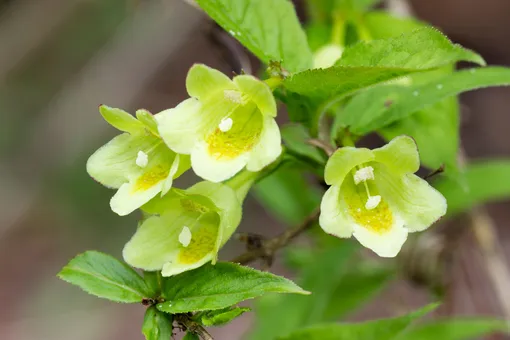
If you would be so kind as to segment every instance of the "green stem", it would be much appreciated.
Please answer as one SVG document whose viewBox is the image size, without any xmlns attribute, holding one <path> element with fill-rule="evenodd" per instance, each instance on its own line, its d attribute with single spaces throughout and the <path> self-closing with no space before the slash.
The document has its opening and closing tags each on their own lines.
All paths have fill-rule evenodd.
<svg viewBox="0 0 510 340">
<path fill-rule="evenodd" d="M 345 26 L 345 21 L 341 14 L 337 12 L 337 13 L 333 14 L 333 22 L 332 35 L 332 39 L 331 39 L 333 43 L 341 46 L 345 46 L 345 30 L 346 24 Z"/>
<path fill-rule="evenodd" d="M 348 146 L 355 147 L 355 144 L 353 139 L 352 138 L 351 134 L 346 130 L 341 140 L 342 146 Z"/>
</svg>

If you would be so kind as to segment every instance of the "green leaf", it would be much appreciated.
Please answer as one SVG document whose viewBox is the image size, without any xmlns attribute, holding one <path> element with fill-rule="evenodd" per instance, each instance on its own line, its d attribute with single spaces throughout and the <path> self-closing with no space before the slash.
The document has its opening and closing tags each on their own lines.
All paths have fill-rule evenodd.
<svg viewBox="0 0 510 340">
<path fill-rule="evenodd" d="M 434 304 L 425 307 L 417 311 L 410 314 L 394 318 L 371 321 L 360 323 L 352 323 L 328 324 L 312 326 L 292 333 L 286 336 L 277 338 L 281 340 L 320 340 L 392 340 L 398 335 L 402 333 L 414 320 L 423 316 L 438 306 Z"/>
<path fill-rule="evenodd" d="M 280 220 L 288 224 L 295 225 L 299 224 L 319 206 L 322 194 L 318 189 L 311 186 L 307 181 L 304 175 L 304 170 L 295 163 L 290 164 L 286 163 L 269 176 L 260 181 L 254 188 L 255 197 L 260 201 L 264 208 Z"/>
<path fill-rule="evenodd" d="M 266 64 L 272 61 L 281 61 L 284 68 L 291 72 L 295 72 L 307 69 L 312 66 L 312 54 L 309 48 L 305 34 L 296 15 L 295 9 L 289 0 L 260 0 L 256 1 L 248 0 L 197 0 L 198 5 L 221 26 Z"/>
<path fill-rule="evenodd" d="M 143 276 L 144 280 L 149 288 L 151 292 L 151 296 L 154 297 L 159 296 L 161 293 L 161 288 L 163 279 L 160 271 L 144 271 L 144 275 Z"/>
<path fill-rule="evenodd" d="M 73 259 L 58 273 L 58 277 L 65 281 L 78 286 L 90 294 L 117 302 L 132 303 L 140 303 L 143 298 L 151 297 L 151 292 L 142 278 L 130 267 L 109 255 L 94 251 L 88 251 L 77 256 Z"/>
<path fill-rule="evenodd" d="M 380 293 L 382 289 L 386 287 L 389 282 L 393 277 L 394 271 L 389 268 L 371 265 L 367 265 L 359 267 L 350 268 L 343 274 L 331 297 L 325 313 L 325 319 L 330 320 L 334 320 L 354 312 L 373 297 Z"/>
<path fill-rule="evenodd" d="M 225 325 L 246 312 L 250 311 L 250 308 L 242 307 L 228 307 L 223 309 L 211 311 L 205 311 L 193 318 L 203 325 L 208 327 L 213 326 L 218 326 Z"/>
<path fill-rule="evenodd" d="M 459 143 L 459 105 L 456 97 L 450 97 L 431 106 L 415 113 L 409 117 L 379 130 L 379 133 L 388 141 L 399 135 L 408 135 L 414 138 L 417 144 L 420 155 L 420 160 L 422 164 L 432 169 L 436 169 L 445 164 L 445 174 L 452 176 L 461 176 L 458 169 L 457 158 Z M 457 183 L 463 182 L 463 178 L 457 178 Z"/>
<path fill-rule="evenodd" d="M 357 249 L 354 243 L 343 240 L 328 238 L 332 243 L 328 246 L 322 245 L 314 256 L 314 260 L 302 269 L 298 281 L 302 287 L 314 293 L 310 297 L 305 297 L 294 295 L 263 297 L 257 301 L 256 310 L 257 317 L 253 331 L 250 337 L 251 340 L 260 340 L 273 339 L 305 326 L 311 325 L 325 320 L 325 313 L 328 308 L 335 290 L 348 267 L 348 260 L 352 258 L 353 252 Z"/>
<path fill-rule="evenodd" d="M 508 322 L 502 320 L 486 319 L 465 318 L 463 319 L 453 319 L 428 322 L 424 324 L 417 325 L 411 328 L 395 340 L 427 340 L 431 339 L 446 340 L 465 340 L 478 338 L 482 336 L 498 332 L 509 334 L 509 327 Z"/>
<path fill-rule="evenodd" d="M 298 73 L 288 78 L 284 82 L 285 87 L 290 91 L 313 97 L 329 97 L 349 94 L 365 87 L 417 72 L 429 70 L 452 64 L 461 61 L 469 61 L 484 65 L 483 59 L 477 54 L 452 43 L 437 30 L 430 28 L 423 28 L 397 37 L 366 42 L 361 42 L 346 48 L 337 65 L 326 69 L 314 69 Z"/>
<path fill-rule="evenodd" d="M 492 160 L 478 161 L 467 165 L 464 171 L 464 175 L 467 183 L 467 190 L 457 184 L 456 179 L 446 178 L 441 178 L 434 182 L 434 186 L 444 195 L 448 202 L 448 215 L 452 216 L 468 210 L 477 205 L 492 201 L 510 198 L 510 160 L 496 160 Z"/>
<path fill-rule="evenodd" d="M 172 316 L 158 311 L 155 307 L 150 307 L 146 311 L 142 327 L 142 332 L 144 335 L 146 340 L 168 340 L 172 338 L 173 333 L 172 320 L 171 321 Z"/>
<path fill-rule="evenodd" d="M 311 138 L 307 130 L 303 125 L 297 124 L 289 124 L 281 128 L 281 132 L 282 138 L 287 148 L 295 154 L 309 159 L 315 161 L 316 163 L 324 165 L 326 162 L 326 158 L 324 153 L 320 151 L 315 147 L 306 142 Z"/>
<path fill-rule="evenodd" d="M 442 100 L 464 92 L 491 86 L 510 86 L 510 68 L 498 67 L 487 67 L 456 72 L 427 83 L 423 85 L 411 86 L 379 86 L 368 90 L 354 97 L 338 115 L 336 124 L 349 127 L 350 131 L 355 134 L 363 135 L 381 128 L 394 122 L 405 118 L 418 111 L 431 106 Z"/>
<path fill-rule="evenodd" d="M 430 26 L 413 18 L 400 18 L 392 15 L 385 11 L 374 11 L 366 14 L 363 18 L 363 24 L 369 32 L 370 36 L 374 39 L 383 39 L 397 36 L 403 33 L 411 32 L 419 28 L 430 27 Z"/>
<path fill-rule="evenodd" d="M 200 340 L 200 338 L 197 334 L 189 332 L 188 331 L 182 339 L 183 340 Z"/>
<path fill-rule="evenodd" d="M 158 310 L 170 313 L 184 313 L 196 311 L 220 309 L 231 306 L 245 300 L 261 296 L 267 293 L 286 293 L 309 294 L 289 280 L 266 272 L 259 271 L 232 263 L 223 262 L 215 265 L 208 264 L 194 270 L 172 277 L 165 281 L 163 292 L 166 302 L 157 305 Z"/>
</svg>

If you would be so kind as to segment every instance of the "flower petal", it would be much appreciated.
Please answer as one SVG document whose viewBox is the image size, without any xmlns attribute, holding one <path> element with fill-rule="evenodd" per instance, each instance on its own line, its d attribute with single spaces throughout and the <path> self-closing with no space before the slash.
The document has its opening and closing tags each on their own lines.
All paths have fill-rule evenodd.
<svg viewBox="0 0 510 340">
<path fill-rule="evenodd" d="M 241 220 L 242 212 L 242 202 L 239 202 L 235 191 L 225 184 L 215 183 L 204 181 L 196 184 L 187 190 L 187 193 L 191 194 L 202 195 L 210 199 L 217 208 L 220 215 L 220 226 L 217 241 L 215 247 L 215 253 L 225 244 L 237 228 Z"/>
<path fill-rule="evenodd" d="M 192 222 L 184 215 L 179 214 L 178 208 L 172 210 L 163 217 L 153 216 L 144 221 L 138 228 L 136 232 L 131 239 L 125 246 L 123 250 L 123 258 L 129 265 L 146 270 L 159 270 L 163 268 L 164 264 L 175 258 L 179 250 L 179 245 L 178 236 L 182 229 L 182 225 Z M 179 201 L 174 201 L 177 205 Z"/>
<path fill-rule="evenodd" d="M 381 164 L 374 164 L 376 174 L 375 179 L 378 188 L 381 194 L 391 207 L 404 221 L 407 228 L 411 232 L 421 231 L 427 228 L 445 214 L 447 210 L 447 202 L 443 195 L 424 180 L 413 174 L 395 175 L 393 171 Z"/>
<path fill-rule="evenodd" d="M 360 226 L 355 226 L 354 229 L 353 236 L 364 246 L 374 251 L 378 255 L 382 257 L 395 257 L 401 249 L 407 238 L 408 230 L 404 226 L 402 220 L 396 218 L 392 228 L 382 234 Z"/>
<path fill-rule="evenodd" d="M 188 98 L 174 108 L 163 111 L 155 116 L 158 124 L 158 130 L 160 135 L 168 146 L 177 153 L 189 154 L 201 134 L 201 129 L 203 129 L 205 121 L 201 109 L 202 107 L 199 101 L 193 98 Z"/>
<path fill-rule="evenodd" d="M 254 172 L 259 171 L 266 166 L 277 159 L 280 155 L 282 151 L 280 130 L 275 120 L 271 117 L 265 117 L 263 128 L 258 142 L 251 152 L 249 160 L 247 164 L 247 169 Z"/>
<path fill-rule="evenodd" d="M 249 158 L 249 153 L 244 153 L 234 158 L 228 159 L 223 159 L 225 158 L 218 159 L 213 155 L 209 153 L 209 145 L 204 141 L 200 141 L 191 153 L 191 162 L 193 170 L 199 177 L 212 182 L 221 182 L 233 176 L 245 167 Z"/>
<path fill-rule="evenodd" d="M 148 111 L 144 109 L 140 109 L 136 111 L 136 116 L 139 122 L 140 122 L 144 125 L 146 129 L 157 137 L 159 137 L 159 133 L 157 127 L 157 122 L 155 116 L 153 115 Z"/>
<path fill-rule="evenodd" d="M 343 147 L 339 149 L 331 156 L 326 165 L 325 172 L 325 180 L 327 184 L 340 186 L 344 179 L 355 166 L 374 160 L 375 156 L 371 150 L 365 148 Z"/>
<path fill-rule="evenodd" d="M 186 83 L 186 87 L 189 95 L 202 101 L 206 101 L 207 99 L 218 95 L 219 92 L 229 89 L 236 89 L 236 88 L 231 79 L 221 72 L 202 64 L 196 64 L 192 66 L 187 75 Z"/>
<path fill-rule="evenodd" d="M 340 194 L 340 186 L 333 185 L 327 190 L 322 199 L 321 204 L 321 210 L 319 220 L 320 227 L 327 233 L 342 238 L 349 238 L 352 234 L 354 224 L 351 219 L 346 213 L 345 201 L 343 199 Z"/>
<path fill-rule="evenodd" d="M 122 109 L 114 108 L 104 105 L 99 106 L 99 110 L 104 119 L 111 125 L 117 129 L 121 131 L 132 133 L 132 134 L 142 132 L 144 131 L 144 125 L 134 117 Z"/>
<path fill-rule="evenodd" d="M 420 168 L 419 152 L 416 143 L 413 138 L 404 135 L 396 137 L 383 147 L 373 150 L 376 161 L 384 164 L 396 173 L 415 173 Z"/>
<path fill-rule="evenodd" d="M 234 77 L 233 81 L 241 91 L 243 95 L 247 95 L 257 106 L 264 116 L 276 117 L 277 113 L 276 101 L 275 100 L 271 90 L 267 84 L 260 80 L 252 76 L 248 75 L 242 75 Z"/>
<path fill-rule="evenodd" d="M 130 179 L 139 176 L 144 170 L 136 165 L 137 152 L 142 151 L 147 153 L 157 145 L 160 141 L 152 136 L 136 135 L 132 135 L 125 133 L 114 138 L 109 142 L 100 148 L 88 159 L 86 167 L 90 176 L 100 183 L 111 188 L 119 188 Z"/>
<path fill-rule="evenodd" d="M 110 205 L 113 211 L 122 216 L 126 215 L 145 204 L 159 193 L 163 188 L 165 182 L 170 175 L 170 170 L 175 158 L 175 153 L 170 150 L 160 141 L 158 146 L 148 152 L 149 163 L 143 169 L 139 176 L 130 179 L 129 183 L 123 184 L 112 198 Z"/>
</svg>

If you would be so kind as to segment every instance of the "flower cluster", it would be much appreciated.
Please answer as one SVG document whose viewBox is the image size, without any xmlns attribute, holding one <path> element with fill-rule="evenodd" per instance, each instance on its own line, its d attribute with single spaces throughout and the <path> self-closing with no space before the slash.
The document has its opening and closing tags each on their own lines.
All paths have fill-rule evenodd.
<svg viewBox="0 0 510 340">
<path fill-rule="evenodd" d="M 190 97 L 175 107 L 153 115 L 145 110 L 138 110 L 135 117 L 120 109 L 101 106 L 100 112 L 108 123 L 123 132 L 94 153 L 87 162 L 87 171 L 98 182 L 117 191 L 110 201 L 112 210 L 119 215 L 126 215 L 139 208 L 144 212 L 144 219 L 123 251 L 125 261 L 135 267 L 147 270 L 161 270 L 164 276 L 171 276 L 216 260 L 218 251 L 233 234 L 241 220 L 242 203 L 250 187 L 262 169 L 277 159 L 282 152 L 280 131 L 275 121 L 277 112 L 275 100 L 270 88 L 266 83 L 248 75 L 240 75 L 230 79 L 220 72 L 203 65 L 195 65 L 189 71 L 185 85 Z M 446 200 L 426 182 L 413 174 L 420 165 L 415 143 L 410 137 L 397 137 L 383 148 L 372 150 L 350 147 L 341 148 L 334 153 L 326 165 L 325 180 L 331 187 L 324 195 L 321 206 L 320 224 L 326 232 L 339 237 L 356 237 L 360 243 L 384 257 L 396 256 L 409 232 L 424 230 L 446 212 Z M 204 180 L 185 190 L 175 188 L 172 182 L 190 168 Z"/>
</svg>

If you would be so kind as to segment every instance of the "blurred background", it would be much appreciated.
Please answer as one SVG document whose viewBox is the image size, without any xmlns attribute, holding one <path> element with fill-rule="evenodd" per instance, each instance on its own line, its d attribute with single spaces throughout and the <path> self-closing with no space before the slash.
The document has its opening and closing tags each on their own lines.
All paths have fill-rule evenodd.
<svg viewBox="0 0 510 340">
<path fill-rule="evenodd" d="M 240 69 L 228 52 L 240 48 L 227 34 L 221 32 L 203 13 L 181 0 L 0 0 L 0 340 L 72 340 L 143 339 L 140 330 L 144 309 L 137 305 L 119 305 L 99 300 L 56 278 L 55 274 L 77 253 L 90 249 L 108 252 L 119 258 L 124 244 L 134 232 L 138 216 L 119 217 L 110 210 L 108 202 L 113 193 L 90 179 L 85 170 L 85 162 L 91 153 L 118 133 L 101 119 L 97 109 L 100 104 L 123 108 L 131 113 L 141 107 L 155 113 L 175 105 L 186 97 L 184 82 L 187 71 L 194 62 L 205 63 L 229 74 Z M 482 54 L 489 64 L 510 65 L 510 0 L 416 0 L 410 2 L 416 15 L 439 28 L 453 40 Z M 439 313 L 443 315 L 493 315 L 509 318 L 510 285 L 506 293 L 496 289 L 486 259 L 470 231 L 456 234 L 450 276 L 451 284 Z M 468 158 L 510 157 L 510 88 L 492 88 L 462 95 L 462 138 Z M 352 320 L 393 315 L 399 311 L 423 305 L 428 298 L 424 290 L 405 278 L 394 282 L 375 301 L 353 315 Z M 488 205 L 488 211 L 495 221 L 500 252 L 494 255 L 502 273 L 507 273 L 510 254 L 510 202 Z M 254 199 L 249 198 L 240 230 L 275 236 L 285 227 L 271 218 Z M 227 327 L 211 330 L 218 339 L 240 339 L 250 326 L 252 315 L 248 313 Z M 234 240 L 223 252 L 222 258 L 227 259 L 242 251 L 243 245 Z M 301 1 L 296 1 L 298 12 L 305 18 Z M 183 186 L 195 180 L 190 177 L 179 180 Z M 456 226 L 468 224 L 468 220 L 458 220 Z M 278 262 L 274 271 L 282 271 Z"/>
</svg>

